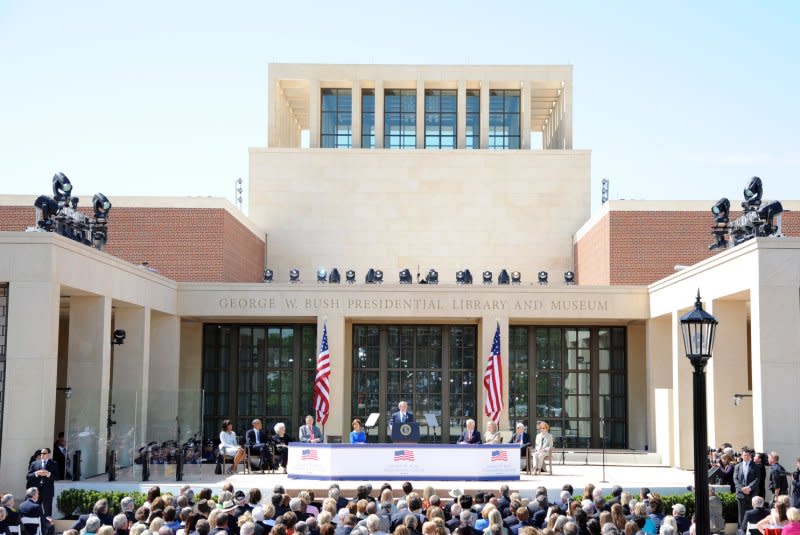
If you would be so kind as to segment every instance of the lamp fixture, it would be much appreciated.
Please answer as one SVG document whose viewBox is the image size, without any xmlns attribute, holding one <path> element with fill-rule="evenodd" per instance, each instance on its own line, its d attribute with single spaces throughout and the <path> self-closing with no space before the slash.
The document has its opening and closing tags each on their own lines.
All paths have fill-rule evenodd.
<svg viewBox="0 0 800 535">
<path fill-rule="evenodd" d="M 564 273 L 564 280 L 565 284 L 570 285 L 575 285 L 575 275 L 573 271 L 569 270 Z"/>
<path fill-rule="evenodd" d="M 521 273 L 518 271 L 513 271 L 511 274 L 511 283 L 515 285 L 517 285 L 521 284 Z"/>
<path fill-rule="evenodd" d="M 483 284 L 488 285 L 492 284 L 493 279 L 493 275 L 491 271 L 487 270 L 482 272 L 482 278 Z"/>
<path fill-rule="evenodd" d="M 547 285 L 548 283 L 548 274 L 546 271 L 542 270 L 537 273 L 538 283 L 541 285 Z"/>
<path fill-rule="evenodd" d="M 300 273 L 299 269 L 295 268 L 294 268 L 289 271 L 290 278 L 290 282 L 292 283 L 296 283 L 300 282 Z"/>
<path fill-rule="evenodd" d="M 326 269 L 324 268 L 319 268 L 316 273 L 316 277 L 317 283 L 322 284 L 326 283 L 328 274 Z"/>
<path fill-rule="evenodd" d="M 431 268 L 426 276 L 425 281 L 425 283 L 430 284 L 438 284 L 438 273 L 435 269 Z"/>
<path fill-rule="evenodd" d="M 456 276 L 456 280 L 457 284 L 473 284 L 473 278 L 469 269 L 465 269 L 457 271 Z"/>
<path fill-rule="evenodd" d="M 263 279 L 264 283 L 269 283 L 273 282 L 274 275 L 274 271 L 273 270 L 269 268 L 265 268 L 264 270 Z"/>
<path fill-rule="evenodd" d="M 346 282 L 349 284 L 354 284 L 355 282 L 356 276 L 356 272 L 351 269 L 346 271 Z"/>
<path fill-rule="evenodd" d="M 407 268 L 400 271 L 399 276 L 399 283 L 402 284 L 410 284 L 413 282 L 412 279 L 412 275 L 409 269 Z"/>
</svg>

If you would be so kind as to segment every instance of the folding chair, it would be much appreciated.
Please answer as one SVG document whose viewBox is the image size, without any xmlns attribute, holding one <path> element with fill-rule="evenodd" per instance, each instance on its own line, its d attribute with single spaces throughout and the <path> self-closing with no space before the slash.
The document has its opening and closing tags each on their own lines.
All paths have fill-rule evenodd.
<svg viewBox="0 0 800 535">
<path fill-rule="evenodd" d="M 26 535 L 42 535 L 41 523 L 41 519 L 37 517 L 22 517 L 20 518 L 22 526 Z M 35 532 L 31 530 L 31 526 L 35 526 L 36 530 Z"/>
</svg>

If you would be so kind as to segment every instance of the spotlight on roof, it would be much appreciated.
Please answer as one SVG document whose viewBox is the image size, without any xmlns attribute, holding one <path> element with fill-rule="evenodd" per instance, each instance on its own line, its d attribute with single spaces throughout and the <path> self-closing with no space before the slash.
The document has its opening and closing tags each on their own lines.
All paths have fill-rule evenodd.
<svg viewBox="0 0 800 535">
<path fill-rule="evenodd" d="M 473 280 L 471 273 L 469 269 L 465 269 L 463 270 L 457 271 L 456 276 L 456 280 L 457 284 L 472 284 Z"/>
<path fill-rule="evenodd" d="M 340 274 L 337 268 L 333 268 L 329 274 L 328 278 L 328 282 L 332 284 L 339 284 L 340 282 Z"/>
<path fill-rule="evenodd" d="M 300 273 L 299 269 L 295 268 L 294 268 L 289 271 L 290 277 L 290 282 L 292 283 L 296 283 L 300 282 Z"/>
<path fill-rule="evenodd" d="M 273 270 L 269 268 L 265 268 L 263 276 L 263 280 L 265 283 L 269 283 L 273 282 L 274 275 L 274 271 Z"/>
<path fill-rule="evenodd" d="M 730 202 L 727 198 L 723 197 L 718 201 L 714 205 L 711 210 L 714 217 L 715 223 L 727 223 L 729 219 Z"/>
<path fill-rule="evenodd" d="M 516 284 L 517 285 L 521 284 L 521 274 L 519 271 L 515 271 L 511 273 L 511 280 L 512 284 Z"/>
<path fill-rule="evenodd" d="M 482 278 L 483 284 L 492 284 L 493 276 L 492 272 L 488 270 L 482 272 Z"/>
<path fill-rule="evenodd" d="M 412 275 L 409 269 L 406 268 L 399 272 L 399 283 L 402 284 L 411 284 L 412 282 Z"/>
<path fill-rule="evenodd" d="M 435 269 L 431 268 L 426 276 L 425 281 L 425 283 L 430 284 L 438 284 L 438 273 Z"/>
<path fill-rule="evenodd" d="M 63 172 L 58 172 L 53 176 L 52 183 L 54 199 L 59 202 L 64 201 L 68 201 L 71 195 L 72 185 L 70 181 Z"/>
<path fill-rule="evenodd" d="M 753 176 L 743 192 L 745 200 L 742 204 L 743 209 L 760 206 L 763 193 L 763 185 L 761 180 L 758 176 Z"/>
<path fill-rule="evenodd" d="M 110 210 L 112 205 L 106 196 L 101 193 L 96 193 L 93 197 L 94 218 L 99 219 L 106 219 Z"/>
<path fill-rule="evenodd" d="M 776 217 L 780 217 L 783 211 L 782 204 L 778 200 L 770 201 L 759 208 L 758 214 L 764 223 L 761 231 L 767 236 L 781 232 L 780 231 L 780 222 L 776 222 L 774 221 Z"/>
<path fill-rule="evenodd" d="M 548 273 L 545 271 L 539 271 L 537 276 L 538 278 L 538 282 L 540 285 L 544 285 L 548 284 Z"/>
<path fill-rule="evenodd" d="M 499 275 L 498 276 L 498 284 L 501 285 L 506 285 L 510 284 L 510 277 L 508 272 L 506 269 L 502 269 Z"/>
<path fill-rule="evenodd" d="M 354 284 L 356 279 L 356 274 L 354 270 L 347 270 L 346 273 L 346 282 L 349 284 Z"/>
<path fill-rule="evenodd" d="M 120 345 L 124 344 L 124 341 L 126 337 L 126 331 L 122 329 L 116 329 L 113 333 L 112 345 Z"/>
<path fill-rule="evenodd" d="M 568 285 L 574 285 L 575 283 L 575 275 L 573 271 L 566 271 L 564 274 L 564 282 Z"/>
<path fill-rule="evenodd" d="M 317 283 L 325 283 L 327 280 L 327 276 L 328 274 L 326 269 L 324 268 L 319 268 L 317 271 L 316 275 L 317 279 Z"/>
</svg>

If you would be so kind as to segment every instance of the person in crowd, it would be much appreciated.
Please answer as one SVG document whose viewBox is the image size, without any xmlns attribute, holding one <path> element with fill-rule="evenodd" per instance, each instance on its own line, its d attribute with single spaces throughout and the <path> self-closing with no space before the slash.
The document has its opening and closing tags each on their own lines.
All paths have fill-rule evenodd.
<svg viewBox="0 0 800 535">
<path fill-rule="evenodd" d="M 788 522 L 784 526 L 782 530 L 782 535 L 800 535 L 800 508 L 792 507 L 787 510 L 787 516 Z"/>
<path fill-rule="evenodd" d="M 40 501 L 40 494 L 37 487 L 31 487 L 26 490 L 26 500 L 19 505 L 19 515 L 23 518 L 39 518 L 41 528 L 43 534 L 53 534 L 54 530 L 51 518 L 46 514 L 43 506 Z"/>
<path fill-rule="evenodd" d="M 57 480 L 71 479 L 71 474 L 69 469 L 70 465 L 69 455 L 67 450 L 65 433 L 63 431 L 58 434 L 57 439 L 54 444 L 53 453 L 53 461 L 57 464 L 58 468 L 54 478 Z"/>
<path fill-rule="evenodd" d="M 128 535 L 129 531 L 130 523 L 128 519 L 124 514 L 121 513 L 113 517 L 112 526 L 114 535 Z"/>
<path fill-rule="evenodd" d="M 232 466 L 227 473 L 234 473 L 238 472 L 238 468 L 245 456 L 244 449 L 239 444 L 235 433 L 233 430 L 233 425 L 231 421 L 227 419 L 222 421 L 221 431 L 219 435 L 220 441 L 219 449 L 220 453 L 233 458 Z"/>
<path fill-rule="evenodd" d="M 753 453 L 749 448 L 745 447 L 741 453 L 741 462 L 737 464 L 734 470 L 734 481 L 738 510 L 738 523 L 741 528 L 743 525 L 744 515 L 752 506 L 752 498 L 757 495 L 757 491 L 759 484 L 760 470 L 753 461 Z"/>
<path fill-rule="evenodd" d="M 664 518 L 664 506 L 663 501 L 658 494 L 651 494 L 651 497 L 649 501 L 649 514 L 648 514 L 642 531 L 647 534 L 654 535 L 658 533 Z"/>
<path fill-rule="evenodd" d="M 363 444 L 367 442 L 366 435 L 362 427 L 360 419 L 355 418 L 352 423 L 352 431 L 350 432 L 349 439 L 351 444 Z"/>
<path fill-rule="evenodd" d="M 263 429 L 262 423 L 260 419 L 254 419 L 251 423 L 251 428 L 245 433 L 245 443 L 250 448 L 251 456 L 257 456 L 259 459 L 259 466 L 262 470 L 266 468 L 271 468 L 268 457 L 269 447 L 269 440 L 266 433 Z"/>
<path fill-rule="evenodd" d="M 315 443 L 319 443 L 323 441 L 323 437 L 319 427 L 315 425 L 314 418 L 311 414 L 305 417 L 305 425 L 301 426 L 298 433 L 300 442 Z"/>
<path fill-rule="evenodd" d="M 800 509 L 800 457 L 796 459 L 796 468 L 792 475 L 792 506 Z"/>
<path fill-rule="evenodd" d="M 272 441 L 278 462 L 277 464 L 281 466 L 283 473 L 287 473 L 288 451 L 288 446 L 291 441 L 291 437 L 286 432 L 286 427 L 284 423 L 280 422 L 273 427 L 274 433 Z"/>
<path fill-rule="evenodd" d="M 458 441 L 458 444 L 481 444 L 482 442 L 480 432 L 475 429 L 475 420 L 470 418 L 466 420 L 466 428 L 462 433 Z"/>
<path fill-rule="evenodd" d="M 778 497 L 788 495 L 788 483 L 786 469 L 779 463 L 779 454 L 773 450 L 768 457 L 768 462 L 770 467 L 768 479 L 768 488 L 773 494 L 773 503 L 775 503 Z"/>
<path fill-rule="evenodd" d="M 765 518 L 769 516 L 770 512 L 763 497 L 758 496 L 754 496 L 751 500 L 751 509 L 745 512 L 742 525 L 743 532 L 747 525 L 756 525 Z"/>
<path fill-rule="evenodd" d="M 489 420 L 486 424 L 487 428 L 483 435 L 483 443 L 488 444 L 498 444 L 502 443 L 502 437 L 498 429 L 497 423 L 493 420 Z"/>
<path fill-rule="evenodd" d="M 11 493 L 5 494 L 0 499 L 0 505 L 6 510 L 6 517 L 5 524 L 8 526 L 19 526 L 20 522 L 20 515 L 16 507 L 15 498 Z"/>
<path fill-rule="evenodd" d="M 544 460 L 551 454 L 554 442 L 553 436 L 549 432 L 550 428 L 548 422 L 540 421 L 537 426 L 539 431 L 535 437 L 534 448 L 532 453 L 534 474 L 538 474 L 544 471 Z M 591 497 L 591 494 L 585 495 L 585 497 Z"/>
<path fill-rule="evenodd" d="M 730 488 L 730 492 L 735 492 L 735 487 L 733 479 L 735 464 L 733 456 L 727 453 L 723 453 L 717 462 L 718 471 L 720 479 L 720 484 L 726 485 Z"/>
<path fill-rule="evenodd" d="M 691 519 L 686 516 L 686 507 L 680 503 L 675 503 L 672 508 L 672 516 L 675 521 L 677 532 L 681 534 L 688 532 L 692 524 Z"/>
<path fill-rule="evenodd" d="M 775 505 L 769 515 L 756 524 L 756 528 L 763 533 L 768 528 L 783 528 L 789 521 L 787 516 L 787 512 L 790 507 L 790 501 L 789 496 L 786 495 L 777 497 Z"/>
<path fill-rule="evenodd" d="M 521 506 L 516 509 L 515 514 L 517 521 L 516 523 L 511 525 L 509 529 L 513 535 L 518 535 L 520 529 L 529 526 L 534 527 L 530 519 L 530 514 L 528 508 L 523 506 Z"/>
<path fill-rule="evenodd" d="M 398 411 L 392 414 L 390 421 L 390 427 L 392 427 L 396 424 L 399 425 L 404 423 L 415 422 L 414 417 L 412 412 L 408 411 L 408 405 L 406 401 L 400 401 L 398 404 Z"/>
<path fill-rule="evenodd" d="M 31 463 L 28 469 L 27 478 L 27 487 L 36 487 L 39 491 L 40 502 L 45 512 L 48 517 L 52 516 L 52 503 L 54 495 L 56 475 L 59 470 L 58 464 L 49 457 L 51 453 L 49 448 L 42 448 L 39 452 L 38 459 Z"/>
<path fill-rule="evenodd" d="M 525 430 L 525 425 L 521 422 L 517 422 L 514 433 L 511 438 L 511 442 L 518 444 L 521 449 L 520 453 L 521 463 L 527 463 L 527 455 L 530 444 L 530 436 Z"/>
</svg>

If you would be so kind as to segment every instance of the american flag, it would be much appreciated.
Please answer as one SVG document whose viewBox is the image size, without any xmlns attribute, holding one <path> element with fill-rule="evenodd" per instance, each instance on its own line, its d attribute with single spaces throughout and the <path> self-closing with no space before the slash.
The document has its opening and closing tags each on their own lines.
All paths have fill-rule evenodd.
<svg viewBox="0 0 800 535">
<path fill-rule="evenodd" d="M 316 449 L 305 449 L 301 450 L 301 460 L 314 460 L 314 461 L 318 460 L 318 454 Z"/>
<path fill-rule="evenodd" d="M 403 449 L 399 450 L 395 450 L 394 453 L 393 459 L 395 462 L 400 461 L 414 461 L 415 459 L 413 450 L 407 449 Z"/>
<path fill-rule="evenodd" d="M 500 330 L 498 323 L 490 352 L 487 362 L 483 380 L 483 384 L 485 393 L 485 414 L 495 422 L 499 422 L 499 417 L 503 407 L 503 392 L 502 361 L 500 351 Z"/>
<path fill-rule="evenodd" d="M 316 375 L 313 390 L 313 403 L 316 413 L 316 419 L 319 424 L 324 426 L 328 418 L 330 401 L 330 355 L 328 347 L 328 342 L 326 324 L 324 324 L 322 340 L 316 366 Z"/>
<path fill-rule="evenodd" d="M 491 455 L 491 461 L 508 461 L 508 456 L 507 451 L 503 450 L 492 450 Z"/>
</svg>

